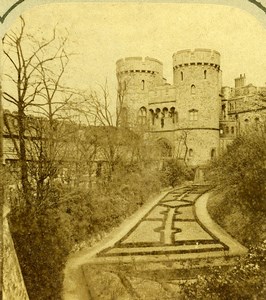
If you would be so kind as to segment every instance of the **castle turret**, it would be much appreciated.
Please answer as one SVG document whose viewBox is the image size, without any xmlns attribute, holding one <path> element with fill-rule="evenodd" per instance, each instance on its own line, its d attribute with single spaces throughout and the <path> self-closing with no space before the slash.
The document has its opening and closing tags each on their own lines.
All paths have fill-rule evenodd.
<svg viewBox="0 0 266 300">
<path fill-rule="evenodd" d="M 240 77 L 236 78 L 235 79 L 235 88 L 240 88 L 245 86 L 246 84 L 246 77 L 244 73 L 244 75 L 240 74 Z"/>
<path fill-rule="evenodd" d="M 156 86 L 163 84 L 163 67 L 162 63 L 158 60 L 153 58 L 148 57 L 144 58 L 140 57 L 129 57 L 127 58 L 118 60 L 116 64 L 116 71 L 118 83 L 118 89 L 120 94 L 123 98 L 122 103 L 122 111 L 121 122 L 133 126 L 137 119 L 139 115 L 141 118 L 143 115 L 143 120 L 147 120 L 144 117 L 147 113 L 148 100 L 146 95 L 147 95 L 148 90 Z"/>
<path fill-rule="evenodd" d="M 193 50 L 184 50 L 174 53 L 173 59 L 174 84 L 177 89 L 177 102 L 176 106 L 178 110 L 179 120 L 180 127 L 177 129 L 181 132 L 187 132 L 188 160 L 191 165 L 203 164 L 218 154 L 219 146 L 219 127 L 220 103 L 221 80 L 220 61 L 220 55 L 217 51 L 206 49 L 197 49 Z"/>
</svg>

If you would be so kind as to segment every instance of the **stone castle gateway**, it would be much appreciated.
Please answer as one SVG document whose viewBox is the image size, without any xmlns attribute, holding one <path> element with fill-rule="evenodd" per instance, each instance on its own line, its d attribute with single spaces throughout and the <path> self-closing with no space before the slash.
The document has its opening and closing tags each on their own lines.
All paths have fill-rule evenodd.
<svg viewBox="0 0 266 300">
<path fill-rule="evenodd" d="M 162 145 L 162 157 L 175 157 L 186 161 L 187 165 L 194 166 L 203 165 L 224 151 L 229 143 L 231 143 L 243 127 L 240 120 L 247 122 L 255 120 L 261 122 L 265 116 L 265 104 L 261 110 L 253 103 L 258 101 L 259 95 L 266 92 L 266 87 L 257 88 L 250 84 L 245 86 L 245 75 L 240 75 L 240 78 L 235 79 L 235 88 L 222 87 L 222 72 L 220 66 L 220 53 L 214 50 L 206 49 L 196 49 L 194 50 L 182 50 L 173 54 L 173 84 L 167 83 L 163 76 L 163 65 L 159 60 L 152 58 L 130 57 L 118 60 L 116 64 L 117 79 L 120 93 L 123 97 L 121 119 L 121 126 L 140 126 L 144 128 L 148 138 Z"/>
</svg>

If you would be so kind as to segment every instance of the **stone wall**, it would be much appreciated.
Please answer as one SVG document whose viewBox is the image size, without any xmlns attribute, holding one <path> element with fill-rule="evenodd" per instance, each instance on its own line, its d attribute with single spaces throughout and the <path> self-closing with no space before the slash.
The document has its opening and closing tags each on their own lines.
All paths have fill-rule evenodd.
<svg viewBox="0 0 266 300">
<path fill-rule="evenodd" d="M 156 59 L 147 57 L 146 58 L 138 57 L 129 57 L 127 58 L 118 60 L 116 64 L 116 71 L 118 83 L 118 88 L 121 94 L 125 95 L 124 96 L 122 107 L 126 110 L 127 118 L 128 125 L 134 126 L 138 117 L 140 107 L 145 107 L 147 110 L 148 102 L 148 91 L 156 86 L 163 84 L 163 66 L 161 62 Z"/>
<path fill-rule="evenodd" d="M 5 207 L 4 211 L 3 226 L 3 242 L 4 246 L 3 249 L 4 253 L 3 262 L 3 300 L 29 300 L 29 299 L 25 285 L 18 260 L 9 228 L 7 217 L 8 210 Z"/>
</svg>

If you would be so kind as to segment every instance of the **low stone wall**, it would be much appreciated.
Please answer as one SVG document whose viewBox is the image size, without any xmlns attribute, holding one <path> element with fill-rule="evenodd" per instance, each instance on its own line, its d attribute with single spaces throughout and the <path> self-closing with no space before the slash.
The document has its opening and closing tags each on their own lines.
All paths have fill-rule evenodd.
<svg viewBox="0 0 266 300">
<path fill-rule="evenodd" d="M 3 300 L 29 300 L 29 299 L 21 271 L 19 263 L 14 246 L 7 219 L 8 209 L 4 208 L 3 229 L 3 288 Z"/>
</svg>

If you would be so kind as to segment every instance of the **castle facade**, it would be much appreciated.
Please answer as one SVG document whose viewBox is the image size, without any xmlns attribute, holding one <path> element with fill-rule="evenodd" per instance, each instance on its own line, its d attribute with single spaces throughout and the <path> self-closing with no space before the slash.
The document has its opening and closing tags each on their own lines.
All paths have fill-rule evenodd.
<svg viewBox="0 0 266 300">
<path fill-rule="evenodd" d="M 264 123 L 266 109 L 264 97 L 266 93 L 266 87 L 258 88 L 252 85 L 245 85 L 245 75 L 235 79 L 235 88 L 222 87 L 222 72 L 220 66 L 220 53 L 214 50 L 206 49 L 197 49 L 193 50 L 182 50 L 173 54 L 173 84 L 168 84 L 163 77 L 163 65 L 159 60 L 152 58 L 130 57 L 118 60 L 116 64 L 116 70 L 120 97 L 121 115 L 120 122 L 121 126 L 136 127 L 142 127 L 145 131 L 146 137 L 161 146 L 161 156 L 165 158 L 174 157 L 184 161 L 191 166 L 204 165 L 222 153 L 241 131 L 247 128 L 247 123 L 259 122 Z"/>
</svg>

